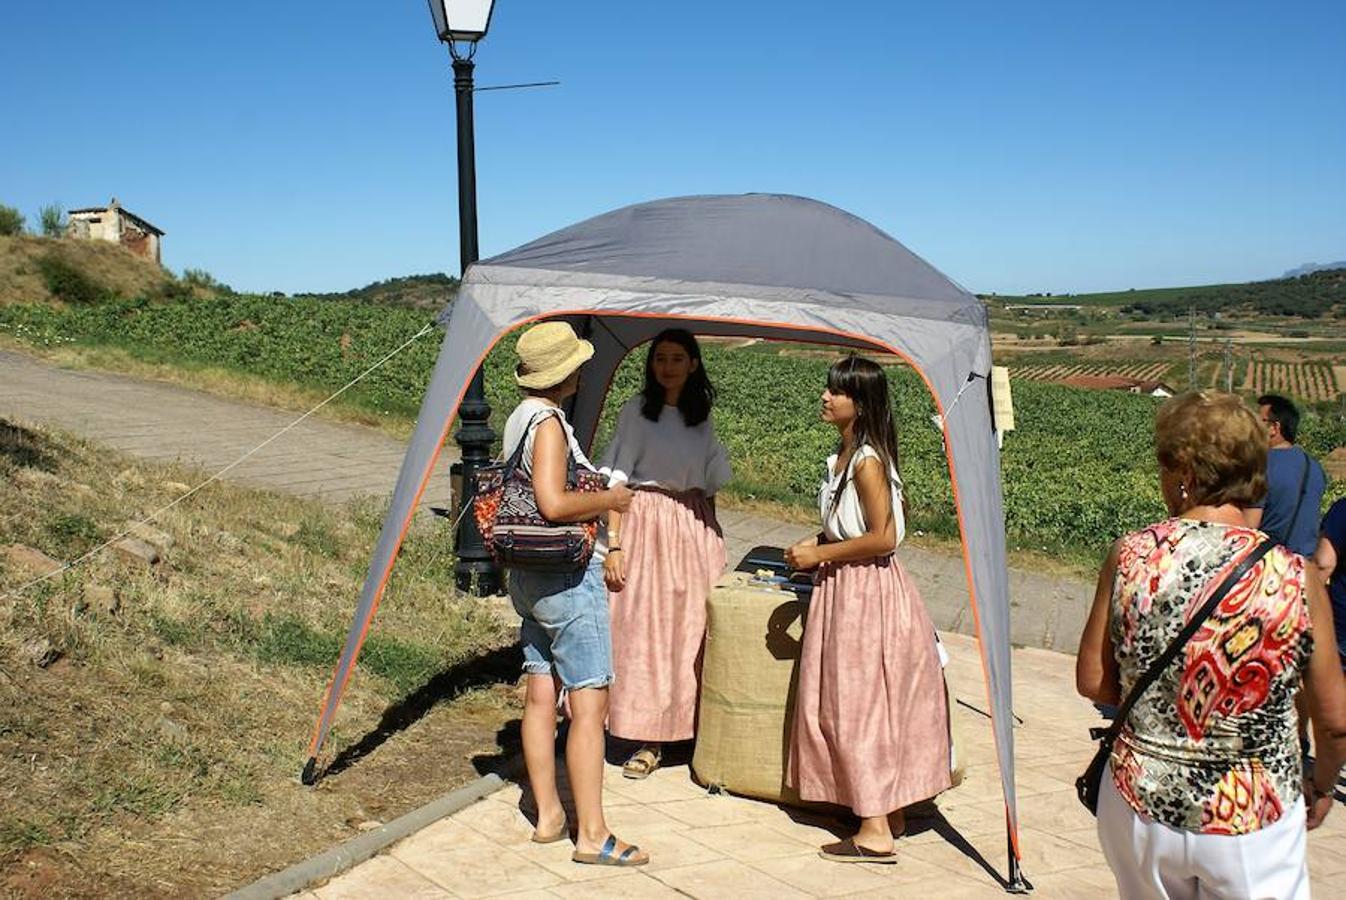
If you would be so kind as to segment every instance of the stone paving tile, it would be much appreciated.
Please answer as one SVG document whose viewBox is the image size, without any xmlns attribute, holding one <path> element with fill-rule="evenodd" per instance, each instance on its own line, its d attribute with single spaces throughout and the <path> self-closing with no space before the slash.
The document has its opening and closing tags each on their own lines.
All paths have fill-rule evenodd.
<svg viewBox="0 0 1346 900">
<path fill-rule="evenodd" d="M 532 844 L 533 827 L 520 812 L 501 803 L 475 803 L 454 817 L 455 824 L 466 826 L 499 845 L 513 848 Z"/>
<path fill-rule="evenodd" d="M 593 883 L 569 884 L 552 888 L 551 895 L 582 900 L 625 900 L 629 898 L 649 898 L 655 900 L 678 898 L 685 896 L 662 883 L 653 875 L 645 871 L 646 866 L 636 870 L 618 870 L 620 876 Z M 513 895 L 509 895 L 509 900 L 513 900 Z"/>
<path fill-rule="evenodd" d="M 526 858 L 523 854 L 498 846 L 486 852 L 476 849 L 463 849 L 437 853 L 397 854 L 399 858 L 418 873 L 463 898 L 481 898 L 525 890 L 549 887 L 563 883 L 563 879 Z"/>
<path fill-rule="evenodd" d="M 815 897 L 833 897 L 892 888 L 892 881 L 884 877 L 879 866 L 873 865 L 829 863 L 820 859 L 815 851 L 811 853 L 749 862 L 752 868 Z"/>
<path fill-rule="evenodd" d="M 653 873 L 683 866 L 723 860 L 727 858 L 723 853 L 691 839 L 686 832 L 674 831 L 664 831 L 645 836 L 632 833 L 632 837 L 644 849 L 650 853 L 650 862 L 642 869 Z"/>
<path fill-rule="evenodd" d="M 643 780 L 633 780 L 621 777 L 605 781 L 605 796 L 621 796 L 641 803 L 660 803 L 696 799 L 706 796 L 706 790 L 687 777 L 667 778 L 657 777 L 659 773 Z"/>
<path fill-rule="evenodd" d="M 489 852 L 497 847 L 496 843 L 469 827 L 454 819 L 441 819 L 395 845 L 390 852 L 405 862 L 425 856 L 467 849 Z M 475 803 L 468 811 L 475 809 Z"/>
<path fill-rule="evenodd" d="M 751 863 L 783 857 L 807 855 L 816 859 L 817 844 L 811 839 L 807 841 L 767 827 L 764 822 L 755 822 L 750 824 L 726 825 L 689 830 L 686 835 L 695 841 L 730 858 L 743 862 Z"/>
<path fill-rule="evenodd" d="M 694 897 L 731 897 L 736 900 L 786 900 L 811 896 L 773 878 L 759 870 L 732 860 L 723 860 L 668 869 L 654 874 L 661 882 L 675 890 Z"/>
<path fill-rule="evenodd" d="M 338 877 L 314 892 L 320 900 L 359 900 L 379 896 L 393 896 L 423 900 L 439 900 L 452 897 L 452 894 L 415 871 L 399 860 L 390 856 L 378 856 Z"/>
<path fill-rule="evenodd" d="M 928 874 L 919 880 L 899 883 L 874 891 L 857 893 L 850 896 L 868 898 L 903 898 L 907 900 L 918 898 L 941 900 L 991 900 L 997 898 L 1004 900 L 1006 894 L 1000 886 L 985 879 L 973 880 L 946 871 L 935 874 Z"/>
<path fill-rule="evenodd" d="M 659 810 L 683 825 L 699 828 L 754 822 L 775 812 L 775 807 L 750 801 L 737 801 L 733 798 L 724 795 L 659 804 Z"/>
<path fill-rule="evenodd" d="M 605 817 L 610 828 L 624 838 L 639 843 L 643 835 L 667 831 L 681 831 L 685 823 L 671 814 L 668 808 L 677 804 L 644 805 L 635 803 L 609 807 L 605 812 Z M 680 802 L 695 802 L 699 801 L 678 801 Z"/>
</svg>

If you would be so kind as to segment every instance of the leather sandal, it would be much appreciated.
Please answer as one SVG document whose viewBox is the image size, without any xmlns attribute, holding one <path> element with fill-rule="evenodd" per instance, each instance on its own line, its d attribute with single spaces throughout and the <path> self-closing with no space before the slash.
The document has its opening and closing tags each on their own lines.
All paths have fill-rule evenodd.
<svg viewBox="0 0 1346 900">
<path fill-rule="evenodd" d="M 897 854 L 895 850 L 881 852 L 869 849 L 855 843 L 854 838 L 848 838 L 842 841 L 823 846 L 819 852 L 820 857 L 829 861 L 845 863 L 862 863 L 893 864 L 897 863 Z"/>
<path fill-rule="evenodd" d="M 629 779 L 638 780 L 644 779 L 658 769 L 661 761 L 661 755 L 660 751 L 647 746 L 636 751 L 626 762 L 623 766 L 623 776 Z"/>
</svg>

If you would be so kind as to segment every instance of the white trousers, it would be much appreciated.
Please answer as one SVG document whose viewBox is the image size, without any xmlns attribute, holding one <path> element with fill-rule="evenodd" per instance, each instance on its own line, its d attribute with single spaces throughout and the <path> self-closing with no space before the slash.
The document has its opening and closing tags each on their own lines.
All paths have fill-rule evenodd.
<svg viewBox="0 0 1346 900">
<path fill-rule="evenodd" d="M 1306 851 L 1306 811 L 1301 798 L 1276 823 L 1252 833 L 1234 836 L 1196 833 L 1162 824 L 1137 814 L 1116 790 L 1110 769 L 1103 774 L 1097 818 L 1100 845 L 1117 882 L 1119 896 L 1125 900 L 1225 900 L 1307 900 L 1310 896 Z"/>
</svg>

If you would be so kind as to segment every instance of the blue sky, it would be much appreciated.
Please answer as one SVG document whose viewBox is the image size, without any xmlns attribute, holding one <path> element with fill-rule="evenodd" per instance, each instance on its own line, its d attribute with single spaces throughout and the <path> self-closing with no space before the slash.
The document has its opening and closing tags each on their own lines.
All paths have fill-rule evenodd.
<svg viewBox="0 0 1346 900">
<path fill-rule="evenodd" d="M 1346 5 L 1339 2 L 1028 3 L 776 2 L 556 2 L 501 0 L 476 60 L 478 85 L 560 79 L 561 87 L 476 95 L 481 255 L 497 253 L 561 226 L 624 204 L 679 194 L 766 191 L 814 196 L 868 218 L 971 290 L 1008 292 L 1105 290 L 1267 278 L 1304 262 L 1346 259 L 1346 84 L 1339 53 L 1346 40 Z M 75 207 L 105 203 L 111 195 L 166 230 L 164 264 L 205 269 L 241 290 L 339 290 L 400 274 L 458 270 L 452 80 L 447 51 L 434 39 L 425 0 L 272 0 L 206 4 L 148 0 L 140 3 L 5 3 L 0 17 L 8 83 L 0 93 L 0 202 L 19 207 L 32 220 L 45 202 Z"/>
</svg>

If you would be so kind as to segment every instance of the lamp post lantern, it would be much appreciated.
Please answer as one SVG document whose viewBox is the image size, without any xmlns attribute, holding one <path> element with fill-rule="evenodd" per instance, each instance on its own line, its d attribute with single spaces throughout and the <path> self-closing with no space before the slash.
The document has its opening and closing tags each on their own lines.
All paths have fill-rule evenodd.
<svg viewBox="0 0 1346 900">
<path fill-rule="evenodd" d="M 473 112 L 473 59 L 478 41 L 486 35 L 495 0 L 428 0 L 438 39 L 448 44 L 453 61 L 455 97 L 456 95 L 460 275 L 478 259 L 478 246 Z M 483 372 L 479 368 L 471 380 L 460 409 L 461 426 L 454 436 L 461 449 L 461 487 L 459 492 L 461 509 L 469 508 L 475 488 L 475 471 L 489 461 L 495 435 L 488 422 L 491 409 L 485 399 Z M 457 555 L 455 582 L 460 591 L 475 587 L 478 595 L 494 594 L 500 587 L 499 572 L 484 544 L 473 515 L 460 515 L 455 540 Z"/>
</svg>

